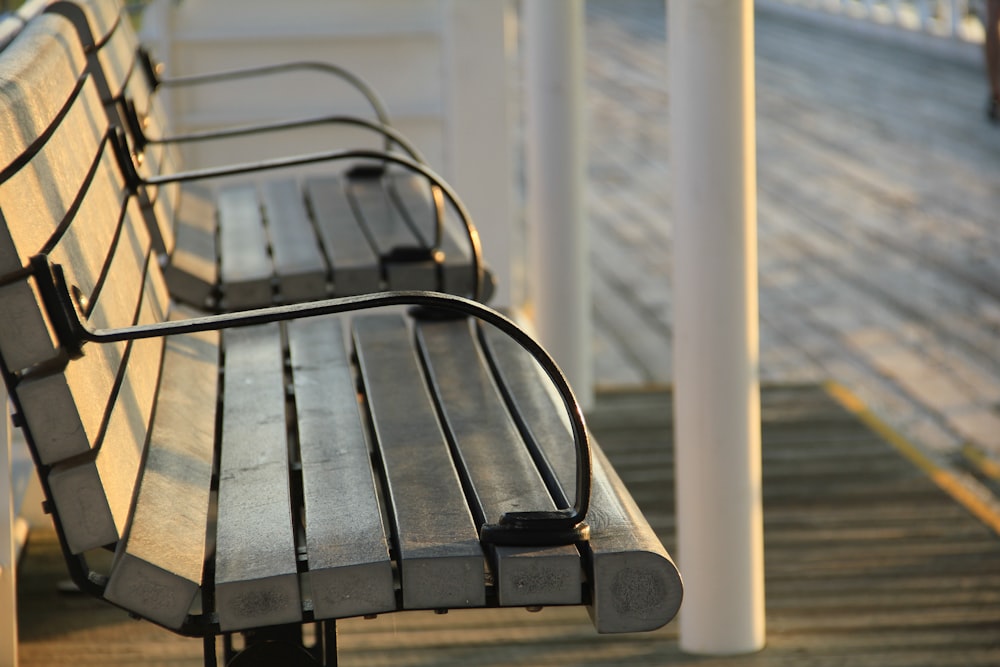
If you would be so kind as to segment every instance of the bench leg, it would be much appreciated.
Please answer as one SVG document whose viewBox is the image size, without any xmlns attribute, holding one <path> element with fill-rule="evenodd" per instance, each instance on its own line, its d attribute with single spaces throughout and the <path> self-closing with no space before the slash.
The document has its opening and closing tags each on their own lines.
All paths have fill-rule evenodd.
<svg viewBox="0 0 1000 667">
<path fill-rule="evenodd" d="M 278 664 L 284 667 L 335 667 L 337 662 L 336 649 L 336 623 L 332 621 L 316 623 L 316 644 L 311 648 L 305 648 L 302 638 L 302 626 L 294 625 L 264 628 L 243 633 L 244 647 L 238 651 L 234 649 L 231 635 L 227 635 L 223 638 L 225 667 L 271 667 Z M 216 642 L 214 637 L 207 637 L 205 641 L 205 667 L 215 667 L 217 663 L 215 654 Z"/>
</svg>

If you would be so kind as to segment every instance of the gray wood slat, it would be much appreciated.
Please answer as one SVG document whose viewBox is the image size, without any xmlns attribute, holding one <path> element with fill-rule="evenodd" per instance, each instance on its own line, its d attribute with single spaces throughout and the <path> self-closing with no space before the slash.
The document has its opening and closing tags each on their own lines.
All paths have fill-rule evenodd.
<svg viewBox="0 0 1000 667">
<path fill-rule="evenodd" d="M 210 301 L 218 284 L 219 274 L 216 230 L 215 205 L 211 191 L 202 186 L 189 184 L 183 188 L 176 219 L 173 223 L 175 244 L 163 271 L 172 296 L 181 301 L 199 307 L 205 307 Z M 165 226 L 170 221 L 163 221 Z"/>
<path fill-rule="evenodd" d="M 201 334 L 171 337 L 166 340 L 163 369 L 148 449 L 127 533 L 118 548 L 105 596 L 110 601 L 170 628 L 179 628 L 198 593 L 204 565 L 213 461 L 218 387 L 219 336 L 215 331 Z"/>
<path fill-rule="evenodd" d="M 39 456 L 43 463 L 51 463 L 90 451 L 96 444 L 109 407 L 114 386 L 127 345 L 120 342 L 88 345 L 83 356 L 67 364 L 64 371 L 45 376 L 25 379 L 16 389 L 26 421 L 31 431 Z M 133 211 L 123 222 L 123 228 L 113 255 L 108 260 L 107 279 L 89 317 L 89 323 L 96 328 L 117 327 L 133 323 L 138 313 L 143 289 L 143 273 L 150 248 L 147 230 L 137 210 Z M 60 245 L 53 254 L 68 262 L 75 261 L 77 253 L 70 249 L 64 250 Z M 79 220 L 85 230 L 88 220 Z"/>
<path fill-rule="evenodd" d="M 294 321 L 287 324 L 295 397 L 300 455 L 302 467 L 310 589 L 316 618 L 348 617 L 390 611 L 396 608 L 394 580 L 364 425 L 356 398 L 356 390 L 340 317 L 328 317 Z"/>
<path fill-rule="evenodd" d="M 31 161 L 12 174 L 0 186 L 0 218 L 4 223 L 0 236 L 0 276 L 23 268 L 31 256 L 41 251 L 68 212 L 95 161 L 101 160 L 93 204 L 84 201 L 89 213 L 106 205 L 116 209 L 121 205 L 107 200 L 113 176 L 118 170 L 113 157 L 101 154 L 92 118 L 104 113 L 94 86 L 87 84 Z M 77 82 L 76 75 L 83 67 L 63 41 L 75 39 L 71 28 L 57 17 L 42 17 L 24 32 L 45 35 L 36 39 L 46 44 L 21 60 L 28 68 L 10 67 L 19 61 L 12 52 L 0 72 L 0 80 L 11 83 L 0 87 L 0 102 L 11 111 L 0 116 L 0 163 L 6 166 L 54 121 L 56 113 L 66 104 Z M 19 370 L 54 356 L 56 342 L 25 281 L 3 288 L 5 317 L 0 318 L 0 347 L 10 368 Z M 87 295 L 106 260 L 103 254 L 91 250 L 107 246 L 73 245 L 78 265 L 67 266 L 69 281 L 77 282 Z M 92 219 L 92 235 L 110 242 L 117 218 Z"/>
<path fill-rule="evenodd" d="M 442 290 L 448 293 L 464 295 L 471 293 L 473 282 L 471 251 L 464 229 L 464 225 L 455 213 L 453 208 L 445 203 L 444 233 L 442 237 L 441 248 L 444 254 L 442 265 Z M 411 174 L 391 174 L 388 178 L 390 190 L 401 209 L 428 244 L 433 240 L 436 215 L 428 183 L 423 177 Z"/>
<path fill-rule="evenodd" d="M 591 528 L 591 537 L 586 546 L 589 553 L 592 603 L 588 608 L 597 631 L 603 633 L 635 632 L 657 628 L 673 618 L 680 604 L 682 588 L 676 566 L 637 507 L 597 444 L 593 442 L 593 488 L 587 521 Z M 487 349 L 499 362 L 502 380 L 515 400 L 518 411 L 554 469 L 571 502 L 575 476 L 575 451 L 560 399 L 548 388 L 548 383 L 530 357 L 513 341 L 494 330 L 486 332 Z"/>
<path fill-rule="evenodd" d="M 476 500 L 479 522 L 495 523 L 505 511 L 551 510 L 556 508 L 493 381 L 490 370 L 485 367 L 467 320 L 424 322 L 418 324 L 418 341 L 427 363 L 429 379 L 443 414 L 447 431 L 471 485 Z M 500 605 L 525 606 L 581 603 L 581 565 L 579 552 L 572 546 L 556 547 L 496 547 L 495 552 L 495 580 Z"/>
<path fill-rule="evenodd" d="M 271 289 L 273 269 L 255 187 L 251 183 L 221 187 L 217 195 L 220 255 L 220 272 L 223 289 L 223 302 L 226 309 L 237 309 L 271 304 L 272 297 Z"/>
<path fill-rule="evenodd" d="M 216 603 L 220 626 L 224 630 L 296 622 L 302 618 L 290 500 L 283 361 L 280 329 L 277 323 L 224 331 L 224 383 L 216 548 Z"/>
<path fill-rule="evenodd" d="M 261 199 L 273 254 L 273 259 L 281 297 L 287 302 L 321 298 L 326 295 L 327 267 L 317 243 L 316 232 L 309 218 L 302 192 L 296 180 L 267 181 L 261 184 Z"/>
<path fill-rule="evenodd" d="M 382 289 L 381 269 L 378 257 L 359 226 L 353 209 L 347 197 L 344 180 L 336 176 L 310 177 L 306 182 L 306 193 L 328 261 L 331 267 L 335 293 L 338 297 L 376 292 Z"/>
<path fill-rule="evenodd" d="M 387 255 L 397 248 L 427 247 L 414 233 L 403 216 L 399 213 L 385 188 L 385 181 L 381 178 L 360 177 L 349 179 L 347 185 L 348 195 L 382 260 L 386 280 L 390 289 L 438 289 L 437 265 L 431 261 L 400 262 L 387 260 Z"/>
<path fill-rule="evenodd" d="M 446 608 L 482 606 L 485 602 L 484 571 L 485 565 L 476 527 L 468 507 L 417 358 L 412 336 L 401 317 L 394 315 L 358 317 L 354 322 L 354 341 L 371 419 L 383 464 L 390 501 L 401 577 L 404 608 Z"/>
<path fill-rule="evenodd" d="M 78 553 L 116 542 L 124 532 L 143 453 L 161 365 L 164 341 L 155 338 L 133 341 L 129 346 L 124 374 L 113 400 L 106 428 L 94 453 L 54 466 L 47 477 L 56 511 L 60 517 L 67 545 L 71 552 Z M 165 318 L 168 301 L 165 286 L 154 271 L 146 276 L 143 304 L 136 320 L 138 324 L 150 324 Z M 157 261 L 150 259 L 151 267 Z"/>
</svg>

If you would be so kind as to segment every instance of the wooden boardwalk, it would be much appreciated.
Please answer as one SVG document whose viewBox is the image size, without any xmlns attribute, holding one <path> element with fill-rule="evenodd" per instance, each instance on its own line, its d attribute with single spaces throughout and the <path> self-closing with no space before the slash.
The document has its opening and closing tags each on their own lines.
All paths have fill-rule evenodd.
<svg viewBox="0 0 1000 667">
<path fill-rule="evenodd" d="M 357 619 L 340 624 L 341 665 L 480 665 L 497 667 L 519 665 L 684 665 L 746 667 L 851 665 L 878 667 L 1000 664 L 1000 538 L 964 510 L 888 444 L 814 385 L 769 388 L 763 393 L 765 526 L 768 647 L 758 654 L 717 660 L 680 653 L 674 623 L 652 634 L 597 636 L 583 610 L 550 608 L 534 614 L 521 610 L 389 614 L 374 620 Z M 110 606 L 81 596 L 60 594 L 55 587 L 65 570 L 51 533 L 34 533 L 20 579 L 21 665 L 25 667 L 60 665 L 145 665 L 149 667 L 199 664 L 200 642 L 175 636 L 148 623 L 134 621 Z M 674 551 L 670 395 L 662 391 L 620 391 L 600 394 L 589 423 L 658 533 Z"/>
<path fill-rule="evenodd" d="M 758 9 L 756 20 L 759 263 L 762 377 L 778 382 L 836 380 L 850 387 L 864 402 L 923 449 L 983 478 L 1000 467 L 1000 129 L 985 122 L 985 80 L 981 65 L 856 34 L 823 24 Z M 591 0 L 588 5 L 588 67 L 591 151 L 589 201 L 592 243 L 596 378 L 603 386 L 668 383 L 671 379 L 671 225 L 670 172 L 684 166 L 670 164 L 667 63 L 664 4 L 661 0 Z"/>
</svg>

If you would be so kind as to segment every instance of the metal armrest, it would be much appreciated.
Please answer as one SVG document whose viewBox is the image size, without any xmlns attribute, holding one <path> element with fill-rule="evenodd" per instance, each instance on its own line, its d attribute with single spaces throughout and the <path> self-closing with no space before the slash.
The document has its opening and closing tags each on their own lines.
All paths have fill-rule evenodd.
<svg viewBox="0 0 1000 667">
<path fill-rule="evenodd" d="M 42 299 L 61 347 L 72 357 L 82 356 L 85 343 L 109 343 L 209 331 L 391 306 L 407 305 L 473 317 L 498 329 L 516 342 L 537 361 L 559 394 L 569 419 L 576 449 L 576 496 L 573 507 L 548 511 L 521 511 L 505 513 L 496 524 L 483 524 L 480 529 L 480 537 L 484 542 L 507 545 L 546 545 L 579 543 L 589 540 L 589 528 L 585 521 L 589 508 L 592 478 L 591 446 L 582 411 L 565 377 L 555 362 L 542 346 L 507 317 L 488 307 L 466 298 L 437 292 L 409 291 L 384 292 L 222 314 L 113 329 L 93 329 L 84 323 L 83 306 L 73 294 L 60 265 L 51 263 L 45 254 L 31 257 L 29 267 L 38 284 Z"/>
<path fill-rule="evenodd" d="M 151 86 L 154 90 L 160 87 L 167 88 L 209 84 L 235 80 L 282 74 L 291 71 L 312 71 L 336 77 L 350 84 L 364 96 L 372 108 L 379 122 L 385 126 L 391 126 L 390 116 L 385 105 L 374 89 L 358 76 L 346 69 L 331 63 L 316 61 L 296 61 L 192 75 L 167 78 L 162 77 L 162 65 L 155 62 L 150 53 L 144 48 L 140 47 L 138 54 Z"/>
<path fill-rule="evenodd" d="M 163 137 L 150 137 L 140 130 L 140 145 L 135 147 L 138 152 L 146 144 L 190 143 L 223 139 L 323 125 L 345 125 L 367 129 L 382 135 L 387 141 L 388 147 L 397 146 L 418 162 L 425 163 L 425 159 L 409 139 L 390 126 L 359 117 L 347 115 L 328 115 L 257 124 L 248 124 L 207 131 L 171 135 Z"/>
</svg>

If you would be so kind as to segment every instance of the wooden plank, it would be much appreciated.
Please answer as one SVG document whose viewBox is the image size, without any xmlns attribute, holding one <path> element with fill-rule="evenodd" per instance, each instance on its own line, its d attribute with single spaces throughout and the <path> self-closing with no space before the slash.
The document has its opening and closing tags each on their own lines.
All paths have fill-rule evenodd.
<svg viewBox="0 0 1000 667">
<path fill-rule="evenodd" d="M 442 290 L 450 294 L 466 295 L 471 293 L 474 280 L 472 268 L 472 253 L 463 223 L 441 194 L 444 204 L 444 231 L 441 243 L 444 259 L 441 265 Z M 401 212 L 406 217 L 428 245 L 433 241 L 436 222 L 436 213 L 428 182 L 422 176 L 394 173 L 387 176 L 387 186 Z"/>
<path fill-rule="evenodd" d="M 358 216 L 381 259 L 385 278 L 390 289 L 438 289 L 437 265 L 432 261 L 389 261 L 388 256 L 394 249 L 427 247 L 415 234 L 395 207 L 387 192 L 382 177 L 362 177 L 348 178 L 347 193 Z"/>
<path fill-rule="evenodd" d="M 199 590 L 206 553 L 206 537 L 213 466 L 218 385 L 219 334 L 211 332 L 167 338 L 162 374 L 148 448 L 127 533 L 119 544 L 105 596 L 108 600 L 167 627 L 176 628 L 183 622 Z M 187 317 L 191 313 L 180 312 L 180 318 Z"/>
<path fill-rule="evenodd" d="M 71 100 L 84 64 L 74 31 L 66 20 L 57 16 L 42 16 L 32 23 L 0 61 L 0 107 L 10 111 L 0 115 L 0 135 L 5 137 L 0 152 L 0 168 L 6 168 L 25 151 L 37 149 L 28 163 L 6 176 L 0 187 L 0 276 L 21 269 L 31 256 L 41 251 L 69 212 L 99 152 L 99 135 L 94 129 L 95 117 L 99 124 L 105 116 L 93 85 L 84 85 L 64 117 L 58 120 L 59 111 Z M 19 369 L 52 357 L 55 345 L 47 324 L 31 307 L 32 295 L 22 287 L 5 291 L 17 320 L 5 318 L 0 323 L 0 347 L 10 367 Z M 31 147 L 58 121 L 58 125 L 42 145 Z"/>
<path fill-rule="evenodd" d="M 414 349 L 412 337 L 403 319 L 395 315 L 359 317 L 353 322 L 354 342 L 366 398 L 386 478 L 402 585 L 403 605 L 407 609 L 473 607 L 485 604 L 484 573 L 485 565 L 476 527 L 468 507 Z"/>
<path fill-rule="evenodd" d="M 386 612 L 396 609 L 394 578 L 371 459 L 344 337 L 342 319 L 333 317 L 293 321 L 287 325 L 293 377 L 305 507 L 306 540 L 309 563 L 309 579 L 314 611 L 317 618 L 338 618 Z"/>
<path fill-rule="evenodd" d="M 221 630 L 225 631 L 301 621 L 302 613 L 292 521 L 288 463 L 289 459 L 285 410 L 285 386 L 280 327 L 277 323 L 224 331 L 224 377 L 215 579 L 217 611 Z"/>
<path fill-rule="evenodd" d="M 63 371 L 39 377 L 27 377 L 16 388 L 25 418 L 42 462 L 51 463 L 87 452 L 96 444 L 105 420 L 121 362 L 127 346 L 122 342 L 86 346 L 86 353 L 79 359 L 68 363 Z M 150 247 L 148 234 L 136 207 L 132 206 L 122 225 L 122 230 L 107 270 L 107 278 L 88 320 L 95 328 L 120 327 L 134 322 L 141 302 L 144 272 Z"/>
<path fill-rule="evenodd" d="M 176 218 L 173 222 L 175 245 L 163 269 L 164 275 L 173 297 L 188 304 L 203 308 L 209 304 L 217 289 L 219 279 L 215 211 L 215 204 L 212 193 L 208 188 L 196 185 L 186 185 L 183 189 Z M 169 226 L 170 221 L 161 221 L 161 226 Z"/>
<path fill-rule="evenodd" d="M 460 466 L 460 472 L 468 481 L 474 501 L 474 514 L 479 523 L 495 523 L 505 511 L 552 510 L 556 508 L 504 403 L 482 358 L 467 320 L 419 322 L 417 332 L 419 346 L 427 365 L 430 383 L 443 417 L 446 430 Z M 574 546 L 558 547 L 498 547 L 494 549 L 495 583 L 500 604 L 506 606 L 531 606 L 581 603 L 581 557 Z"/>
<path fill-rule="evenodd" d="M 376 292 L 382 289 L 381 270 L 378 257 L 359 226 L 353 209 L 347 197 L 343 179 L 335 176 L 309 177 L 305 183 L 306 193 L 332 273 L 335 295 L 346 296 Z"/>
<path fill-rule="evenodd" d="M 155 338 L 135 341 L 129 345 L 123 378 L 114 396 L 106 429 L 95 451 L 82 460 L 77 459 L 53 467 L 48 477 L 53 502 L 69 549 L 77 553 L 114 543 L 123 534 L 143 453 L 161 365 L 164 340 Z M 136 320 L 140 324 L 149 324 L 165 319 L 168 300 L 165 286 L 155 270 L 155 257 L 148 267 L 142 306 Z"/>
<path fill-rule="evenodd" d="M 291 178 L 261 183 L 261 198 L 272 250 L 280 297 L 285 303 L 322 298 L 327 294 L 327 267 L 318 247 L 316 233 L 310 220 L 299 183 Z"/>
<path fill-rule="evenodd" d="M 123 210 L 123 202 L 128 196 L 115 159 L 106 145 L 104 150 L 95 154 L 96 172 L 74 217 L 74 223 L 65 230 L 59 243 L 50 255 L 52 261 L 61 265 L 68 281 L 89 299 L 104 269 L 108 251 L 117 232 L 119 216 L 114 213 Z M 12 317 L 0 319 L 0 345 L 9 366 L 14 369 L 22 369 L 55 356 L 55 337 L 49 333 L 49 324 L 38 308 L 38 302 L 30 302 L 35 296 L 26 281 L 7 288 L 9 302 L 4 308 Z M 16 229 L 23 226 L 40 227 L 36 215 L 23 219 L 19 217 L 8 219 L 0 213 L 6 223 Z"/>
<path fill-rule="evenodd" d="M 595 442 L 593 442 L 593 488 L 587 521 L 591 528 L 591 537 L 585 547 L 589 555 L 592 602 L 588 609 L 599 633 L 637 632 L 658 628 L 674 617 L 680 605 L 682 590 L 679 574 L 672 560 Z M 569 499 L 574 498 L 576 455 L 560 399 L 555 396 L 534 361 L 513 341 L 495 330 L 486 331 L 487 352 L 498 360 L 502 382 L 513 399 L 523 424 L 551 464 Z"/>
<path fill-rule="evenodd" d="M 267 237 L 263 225 L 255 186 L 251 184 L 224 186 L 218 190 L 217 196 L 220 254 L 220 273 L 223 290 L 223 305 L 228 309 L 238 309 L 268 305 L 272 302 L 272 263 L 268 253 Z"/>
</svg>

